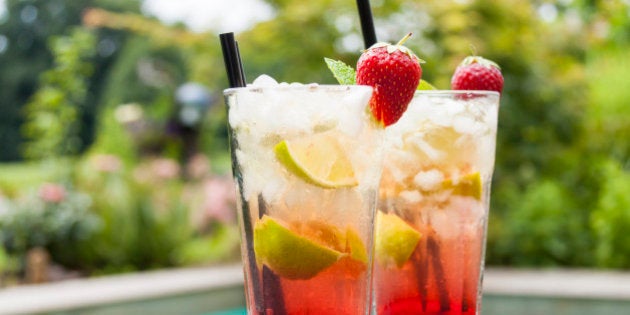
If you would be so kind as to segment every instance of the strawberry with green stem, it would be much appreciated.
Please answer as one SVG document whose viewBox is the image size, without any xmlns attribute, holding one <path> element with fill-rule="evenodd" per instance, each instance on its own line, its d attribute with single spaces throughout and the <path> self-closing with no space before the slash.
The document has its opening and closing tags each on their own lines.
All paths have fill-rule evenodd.
<svg viewBox="0 0 630 315">
<path fill-rule="evenodd" d="M 504 80 L 499 66 L 494 62 L 479 56 L 468 56 L 458 66 L 451 79 L 451 88 L 454 90 L 482 90 L 495 91 L 501 93 L 504 85 Z"/>
<path fill-rule="evenodd" d="M 356 84 L 373 86 L 374 90 L 370 103 L 370 108 L 376 120 L 387 126 L 397 122 L 407 108 L 412 99 L 421 79 L 422 71 L 420 64 L 424 62 L 420 59 L 409 49 L 402 44 L 411 36 L 410 32 L 399 42 L 395 45 L 384 43 L 377 43 L 362 53 L 357 63 L 356 78 Z"/>
</svg>

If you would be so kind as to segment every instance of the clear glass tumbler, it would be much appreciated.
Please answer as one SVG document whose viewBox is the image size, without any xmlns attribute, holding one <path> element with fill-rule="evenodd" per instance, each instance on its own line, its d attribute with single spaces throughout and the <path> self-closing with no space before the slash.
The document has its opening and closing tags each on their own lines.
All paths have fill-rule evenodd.
<svg viewBox="0 0 630 315">
<path fill-rule="evenodd" d="M 500 95 L 496 92 L 478 91 L 418 91 L 401 120 L 386 130 L 385 158 L 376 217 L 376 253 L 373 285 L 375 306 L 374 313 L 380 315 L 390 314 L 421 315 L 479 314 L 491 180 L 494 166 L 497 124 Z"/>
<path fill-rule="evenodd" d="M 373 252 L 373 223 L 381 170 L 383 129 L 374 122 L 367 107 L 373 89 L 365 86 L 279 85 L 267 87 L 250 87 L 224 90 L 228 111 L 233 171 L 239 195 L 238 205 L 248 314 L 369 314 L 371 302 L 370 288 Z"/>
</svg>

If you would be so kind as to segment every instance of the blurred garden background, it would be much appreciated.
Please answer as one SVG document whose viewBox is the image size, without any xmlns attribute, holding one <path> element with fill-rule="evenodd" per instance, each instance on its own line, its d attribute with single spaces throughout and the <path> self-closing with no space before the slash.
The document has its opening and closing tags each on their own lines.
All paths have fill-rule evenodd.
<svg viewBox="0 0 630 315">
<path fill-rule="evenodd" d="M 218 33 L 235 30 L 248 80 L 266 72 L 280 81 L 335 83 L 322 58 L 331 57 L 354 65 L 363 47 L 355 0 L 237 0 L 233 6 L 180 0 L 179 11 L 220 10 L 193 24 L 163 18 L 152 7 L 153 0 L 0 0 L 0 271 L 0 286 L 172 267 L 204 265 L 238 261 L 240 257 L 222 91 L 227 85 Z M 395 42 L 410 30 L 415 35 L 406 43 L 425 61 L 423 78 L 446 90 L 454 68 L 472 50 L 500 64 L 506 81 L 501 103 L 497 151 L 486 262 L 492 266 L 630 269 L 630 33 L 630 0 L 423 0 L 371 0 L 379 40 Z"/>
</svg>

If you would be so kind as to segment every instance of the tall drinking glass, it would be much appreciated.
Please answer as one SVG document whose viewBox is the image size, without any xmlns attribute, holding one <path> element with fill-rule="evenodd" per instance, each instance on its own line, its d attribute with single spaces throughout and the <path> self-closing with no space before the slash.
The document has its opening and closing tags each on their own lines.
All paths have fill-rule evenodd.
<svg viewBox="0 0 630 315">
<path fill-rule="evenodd" d="M 423 91 L 416 93 L 406 112 L 397 123 L 387 128 L 385 162 L 380 190 L 377 219 L 376 252 L 374 275 L 375 313 L 379 315 L 391 314 L 420 315 L 480 314 L 481 288 L 491 181 L 494 166 L 499 94 L 495 92 L 478 91 Z"/>
<path fill-rule="evenodd" d="M 365 86 L 330 86 L 312 85 L 290 86 L 277 85 L 268 87 L 250 87 L 224 90 L 228 111 L 233 169 L 239 195 L 238 205 L 248 314 L 368 314 L 370 310 L 370 282 L 372 266 L 373 224 L 382 161 L 381 144 L 384 133 L 371 119 L 367 106 L 373 89 Z"/>
</svg>

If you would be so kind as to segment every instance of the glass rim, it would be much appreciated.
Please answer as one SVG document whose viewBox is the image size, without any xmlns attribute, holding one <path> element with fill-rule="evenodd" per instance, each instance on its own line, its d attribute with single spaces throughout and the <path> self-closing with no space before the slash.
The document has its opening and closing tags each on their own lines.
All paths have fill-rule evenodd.
<svg viewBox="0 0 630 315">
<path fill-rule="evenodd" d="M 487 96 L 495 96 L 500 97 L 500 93 L 495 91 L 481 90 L 418 90 L 414 92 L 414 96 L 419 95 L 441 95 L 445 96 L 454 95 L 466 95 Z"/>
<path fill-rule="evenodd" d="M 311 91 L 323 90 L 329 92 L 344 92 L 355 89 L 374 89 L 368 85 L 348 85 L 311 83 L 298 85 L 292 84 L 286 84 L 271 86 L 257 86 L 249 85 L 245 87 L 240 87 L 228 88 L 223 90 L 223 95 L 227 96 L 235 94 L 241 91 L 260 92 L 264 90 L 280 91 L 285 90 L 313 90 Z M 414 96 L 419 95 L 435 95 L 439 96 L 460 95 L 491 96 L 495 96 L 500 97 L 501 94 L 495 91 L 481 90 L 445 90 L 437 89 L 435 90 L 418 90 L 414 92 Z"/>
<path fill-rule="evenodd" d="M 335 93 L 353 90 L 374 90 L 370 85 L 345 85 L 323 84 L 312 83 L 310 84 L 305 84 L 297 85 L 287 84 L 271 86 L 252 86 L 229 88 L 223 90 L 223 96 L 230 96 L 242 91 L 257 92 L 261 92 L 265 90 L 280 91 L 286 90 L 291 91 L 295 90 L 298 91 L 307 90 L 318 91 L 335 92 Z"/>
</svg>

